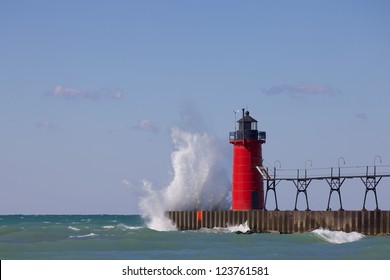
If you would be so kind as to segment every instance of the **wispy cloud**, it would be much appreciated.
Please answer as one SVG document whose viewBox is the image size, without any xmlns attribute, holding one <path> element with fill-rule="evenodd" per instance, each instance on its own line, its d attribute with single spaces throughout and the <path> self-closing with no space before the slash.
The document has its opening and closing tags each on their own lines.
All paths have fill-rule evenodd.
<svg viewBox="0 0 390 280">
<path fill-rule="evenodd" d="M 368 119 L 367 115 L 364 113 L 358 113 L 354 116 L 357 117 L 358 119 L 367 120 Z"/>
<path fill-rule="evenodd" d="M 159 128 L 157 124 L 151 120 L 146 118 L 137 123 L 137 124 L 133 126 L 133 129 L 145 131 L 149 132 L 156 133 L 159 131 Z"/>
<path fill-rule="evenodd" d="M 324 84 L 308 83 L 301 83 L 299 84 L 289 84 L 275 85 L 269 88 L 261 88 L 261 90 L 264 94 L 271 95 L 279 95 L 283 94 L 292 96 L 297 95 L 302 95 L 300 96 L 307 95 L 305 96 L 314 95 L 333 95 L 339 92 L 339 90 L 333 87 Z"/>
<path fill-rule="evenodd" d="M 103 95 L 107 98 L 114 99 L 121 99 L 125 96 L 124 95 L 123 91 L 116 89 L 118 90 L 114 90 L 108 91 Z"/>
<path fill-rule="evenodd" d="M 36 128 L 44 129 L 49 130 L 53 128 L 54 128 L 54 124 L 51 122 L 47 120 L 42 120 L 38 122 L 35 125 Z"/>
<path fill-rule="evenodd" d="M 57 97 L 61 97 L 71 99 L 82 99 L 99 100 L 103 98 L 112 99 L 120 99 L 124 97 L 124 92 L 118 89 L 112 90 L 89 91 L 76 88 L 67 87 L 60 85 L 59 85 L 51 89 L 47 94 L 47 95 Z"/>
</svg>

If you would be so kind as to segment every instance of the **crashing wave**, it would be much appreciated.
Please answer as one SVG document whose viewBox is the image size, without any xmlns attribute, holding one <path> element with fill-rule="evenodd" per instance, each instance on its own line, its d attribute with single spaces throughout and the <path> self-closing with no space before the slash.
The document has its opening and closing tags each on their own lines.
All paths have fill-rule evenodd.
<svg viewBox="0 0 390 280">
<path fill-rule="evenodd" d="M 326 241 L 333 244 L 341 244 L 345 243 L 354 242 L 361 240 L 364 236 L 363 234 L 356 232 L 349 232 L 349 233 L 341 231 L 333 231 L 326 229 L 321 228 L 319 229 L 314 230 L 311 232 L 317 235 Z"/>
</svg>

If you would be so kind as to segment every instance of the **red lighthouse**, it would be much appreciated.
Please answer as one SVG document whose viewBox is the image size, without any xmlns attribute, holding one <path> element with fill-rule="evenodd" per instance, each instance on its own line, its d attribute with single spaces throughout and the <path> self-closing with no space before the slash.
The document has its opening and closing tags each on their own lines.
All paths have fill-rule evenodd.
<svg viewBox="0 0 390 280">
<path fill-rule="evenodd" d="M 249 112 L 242 109 L 243 117 L 238 122 L 238 128 L 235 132 L 230 132 L 230 143 L 234 145 L 233 155 L 232 196 L 232 210 L 264 209 L 264 201 L 263 178 L 260 172 L 262 164 L 262 150 L 261 145 L 266 141 L 266 133 L 257 130 L 257 121 L 249 115 Z"/>
</svg>

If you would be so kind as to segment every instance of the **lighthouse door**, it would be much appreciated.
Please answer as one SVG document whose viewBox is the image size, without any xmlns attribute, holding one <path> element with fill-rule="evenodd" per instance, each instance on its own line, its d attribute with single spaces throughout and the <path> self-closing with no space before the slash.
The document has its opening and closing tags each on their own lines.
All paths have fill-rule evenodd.
<svg viewBox="0 0 390 280">
<path fill-rule="evenodd" d="M 253 191 L 251 194 L 251 199 L 252 209 L 259 209 L 259 192 L 257 191 Z"/>
</svg>

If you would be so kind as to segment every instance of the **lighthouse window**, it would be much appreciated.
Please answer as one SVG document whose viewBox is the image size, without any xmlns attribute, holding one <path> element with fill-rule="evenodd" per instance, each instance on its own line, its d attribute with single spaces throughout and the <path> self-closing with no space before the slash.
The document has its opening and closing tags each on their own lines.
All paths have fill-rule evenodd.
<svg viewBox="0 0 390 280">
<path fill-rule="evenodd" d="M 251 128 L 251 123 L 249 122 L 244 122 L 244 130 L 250 130 Z"/>
<path fill-rule="evenodd" d="M 251 125 L 251 130 L 257 130 L 257 122 L 252 122 Z"/>
</svg>

